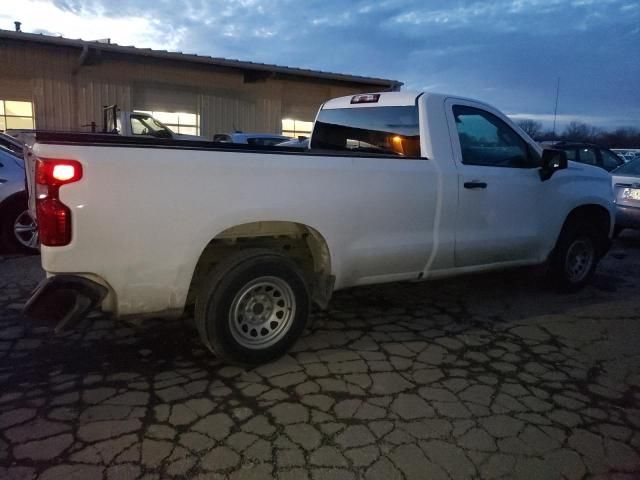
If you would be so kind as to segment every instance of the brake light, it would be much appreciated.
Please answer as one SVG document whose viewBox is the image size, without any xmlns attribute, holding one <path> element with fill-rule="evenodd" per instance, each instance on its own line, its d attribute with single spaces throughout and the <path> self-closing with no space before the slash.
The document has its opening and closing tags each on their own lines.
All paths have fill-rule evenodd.
<svg viewBox="0 0 640 480">
<path fill-rule="evenodd" d="M 356 95 L 352 97 L 350 103 L 352 104 L 371 103 L 375 103 L 379 102 L 380 94 L 359 94 L 361 95 Z"/>
<path fill-rule="evenodd" d="M 78 161 L 72 160 L 42 158 L 37 160 L 36 167 L 36 183 L 41 185 L 52 186 L 58 186 L 75 182 L 81 179 L 83 173 L 82 166 Z"/>
<path fill-rule="evenodd" d="M 82 166 L 79 162 L 74 160 L 41 158 L 36 160 L 36 209 L 40 240 L 43 245 L 50 246 L 61 246 L 68 245 L 71 241 L 71 211 L 59 198 L 60 186 L 76 182 L 82 178 L 83 173 Z"/>
<path fill-rule="evenodd" d="M 52 172 L 52 177 L 57 180 L 62 182 L 71 180 L 76 176 L 75 167 L 72 165 L 55 165 Z"/>
</svg>

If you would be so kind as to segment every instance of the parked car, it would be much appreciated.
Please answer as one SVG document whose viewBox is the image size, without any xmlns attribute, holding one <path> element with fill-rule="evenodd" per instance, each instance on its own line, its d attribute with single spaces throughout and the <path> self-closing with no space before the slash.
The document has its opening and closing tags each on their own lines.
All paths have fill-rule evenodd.
<svg viewBox="0 0 640 480">
<path fill-rule="evenodd" d="M 234 132 L 236 133 L 224 134 L 215 134 L 213 138 L 213 142 L 244 144 L 262 146 L 273 146 L 292 139 L 291 137 L 273 134 L 255 133 L 250 133 Z"/>
<path fill-rule="evenodd" d="M 547 264 L 553 282 L 563 290 L 577 290 L 586 284 L 609 247 L 615 215 L 610 175 L 598 167 L 574 163 L 568 169 L 565 151 L 544 150 L 498 110 L 479 101 L 431 93 L 385 92 L 336 98 L 323 104 L 315 122 L 308 151 L 283 152 L 281 147 L 256 146 L 233 148 L 216 143 L 154 142 L 148 139 L 39 132 L 35 146 L 37 191 L 36 206 L 42 246 L 42 265 L 48 276 L 25 306 L 25 314 L 71 325 L 95 306 L 116 316 L 178 316 L 192 311 L 203 344 L 223 359 L 248 364 L 265 363 L 285 353 L 302 334 L 309 319 L 311 302 L 325 308 L 335 290 L 361 285 L 399 281 L 418 281 L 527 265 Z M 35 181 L 29 174 L 30 192 Z"/>
<path fill-rule="evenodd" d="M 0 146 L 0 248 L 3 252 L 36 251 L 38 247 L 38 234 L 36 225 L 28 210 L 25 177 L 25 169 L 23 159 L 10 150 Z"/>
<path fill-rule="evenodd" d="M 615 233 L 618 234 L 623 230 L 627 228 L 634 229 L 640 229 L 640 158 L 630 161 L 611 172 L 614 190 L 616 209 L 616 226 Z"/>
<path fill-rule="evenodd" d="M 567 154 L 567 160 L 585 164 L 597 166 L 609 172 L 623 164 L 624 160 L 610 150 L 599 145 L 587 143 L 562 141 L 554 141 L 550 142 L 542 142 L 542 146 L 548 146 L 557 149 L 564 150 Z"/>
</svg>

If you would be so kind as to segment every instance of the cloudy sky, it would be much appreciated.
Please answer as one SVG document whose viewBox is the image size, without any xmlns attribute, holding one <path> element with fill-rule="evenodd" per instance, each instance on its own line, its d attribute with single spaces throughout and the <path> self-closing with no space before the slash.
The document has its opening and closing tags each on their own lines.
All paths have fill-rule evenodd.
<svg viewBox="0 0 640 480">
<path fill-rule="evenodd" d="M 625 125 L 640 127 L 640 2 L 636 0 L 497 0 L 481 2 L 461 0 L 138 0 L 2 0 L 0 28 L 13 29 L 13 20 L 23 21 L 23 31 L 53 34 L 89 40 L 107 38 L 116 43 L 330 71 L 396 79 L 405 83 L 404 90 L 430 90 L 463 95 L 486 100 L 516 118 L 531 118 L 551 124 L 557 81 L 560 77 L 558 119 L 561 124 L 576 119 L 606 128 Z"/>
</svg>

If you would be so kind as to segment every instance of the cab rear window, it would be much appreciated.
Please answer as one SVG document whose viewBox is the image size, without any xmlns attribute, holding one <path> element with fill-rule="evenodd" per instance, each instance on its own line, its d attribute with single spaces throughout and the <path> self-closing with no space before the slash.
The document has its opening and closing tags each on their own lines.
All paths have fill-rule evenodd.
<svg viewBox="0 0 640 480">
<path fill-rule="evenodd" d="M 346 108 L 321 110 L 315 124 L 311 141 L 311 149 L 333 150 L 367 154 L 416 158 L 420 157 L 420 143 L 418 110 L 416 106 L 395 106 L 388 107 Z"/>
</svg>

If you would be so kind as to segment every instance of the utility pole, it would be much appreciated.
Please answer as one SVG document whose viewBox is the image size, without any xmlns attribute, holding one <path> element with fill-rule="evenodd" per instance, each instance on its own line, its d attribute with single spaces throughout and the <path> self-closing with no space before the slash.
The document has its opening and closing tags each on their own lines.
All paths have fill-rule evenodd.
<svg viewBox="0 0 640 480">
<path fill-rule="evenodd" d="M 556 96 L 555 101 L 554 113 L 553 128 L 553 132 L 555 138 L 556 132 L 556 121 L 557 115 L 558 101 L 559 95 L 560 77 L 558 77 L 557 80 Z"/>
</svg>

